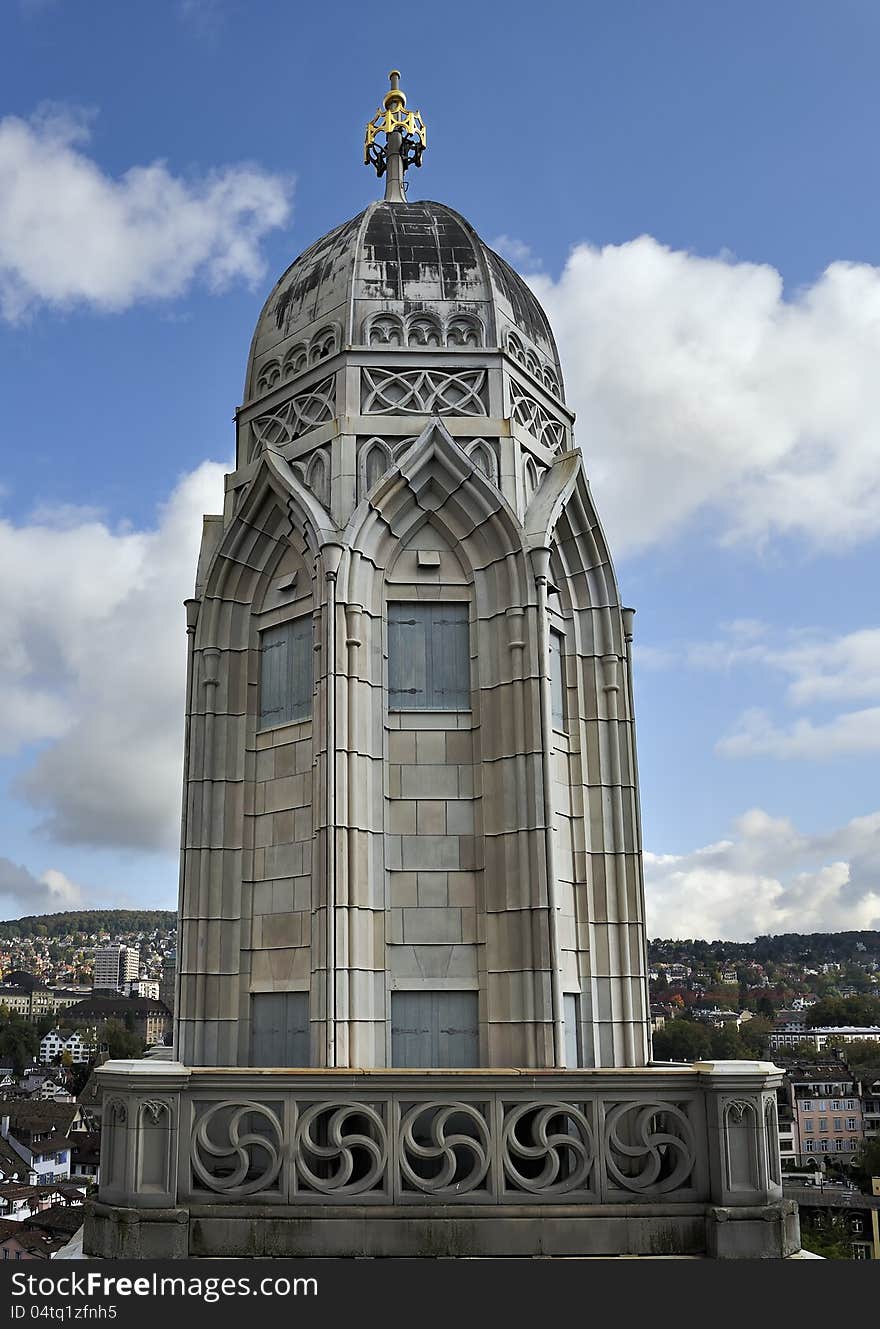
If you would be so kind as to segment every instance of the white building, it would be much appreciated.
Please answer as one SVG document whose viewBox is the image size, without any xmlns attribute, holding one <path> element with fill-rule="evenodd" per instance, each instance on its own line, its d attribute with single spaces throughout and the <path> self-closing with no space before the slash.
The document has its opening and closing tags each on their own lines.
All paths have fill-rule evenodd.
<svg viewBox="0 0 880 1329">
<path fill-rule="evenodd" d="M 147 997 L 155 1000 L 159 1000 L 160 990 L 160 985 L 159 980 L 141 978 L 131 982 L 129 989 L 129 995 L 136 996 Z"/>
<path fill-rule="evenodd" d="M 880 1026 L 861 1027 L 855 1026 L 834 1026 L 810 1028 L 792 1024 L 770 1033 L 767 1046 L 770 1050 L 796 1046 L 803 1043 L 809 1043 L 818 1051 L 822 1051 L 828 1043 L 837 1040 L 844 1044 L 863 1041 L 880 1043 Z"/>
<path fill-rule="evenodd" d="M 40 1061 L 46 1065 L 54 1063 L 65 1053 L 69 1053 L 73 1064 L 81 1064 L 89 1062 L 95 1054 L 95 1043 L 83 1037 L 82 1030 L 64 1031 L 56 1028 L 45 1034 L 40 1043 Z"/>
<path fill-rule="evenodd" d="M 93 984 L 93 990 L 102 990 L 125 991 L 132 981 L 137 980 L 140 966 L 140 956 L 137 949 L 120 944 L 97 948 L 95 952 L 95 964 Z"/>
<path fill-rule="evenodd" d="M 9 1116 L 4 1115 L 0 1121 L 0 1134 L 10 1147 L 23 1161 L 34 1175 L 36 1185 L 41 1185 L 49 1181 L 70 1179 L 71 1144 L 67 1137 L 57 1129 L 19 1131 L 15 1128 L 11 1129 Z"/>
</svg>

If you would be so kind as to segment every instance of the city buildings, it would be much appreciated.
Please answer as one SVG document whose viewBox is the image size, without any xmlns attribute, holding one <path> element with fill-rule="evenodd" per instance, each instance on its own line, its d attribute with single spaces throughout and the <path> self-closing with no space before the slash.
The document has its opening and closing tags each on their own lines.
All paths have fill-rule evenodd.
<svg viewBox="0 0 880 1329">
<path fill-rule="evenodd" d="M 140 1038 L 148 1045 L 161 1044 L 171 1032 L 171 1014 L 159 1000 L 146 997 L 129 997 L 118 994 L 97 992 L 92 996 L 69 1008 L 65 1014 L 65 1021 L 72 1026 L 80 1028 L 100 1027 L 103 1022 L 110 1020 L 117 1021 Z"/>
<path fill-rule="evenodd" d="M 174 1014 L 175 1008 L 176 965 L 177 959 L 176 950 L 169 950 L 163 957 L 161 971 L 159 998 L 166 1007 Z"/>
<path fill-rule="evenodd" d="M 796 1136 L 800 1150 L 799 1162 L 805 1165 L 818 1155 L 834 1155 L 839 1161 L 852 1162 L 864 1141 L 864 1133 L 860 1083 L 843 1062 L 836 1061 L 787 1069 L 786 1080 L 790 1086 Z"/>
<path fill-rule="evenodd" d="M 140 953 L 134 948 L 119 944 L 96 948 L 95 957 L 93 986 L 94 990 L 127 991 L 130 983 L 138 978 L 140 965 Z"/>
<path fill-rule="evenodd" d="M 139 978 L 131 982 L 128 986 L 128 994 L 132 996 L 138 996 L 150 998 L 154 1000 L 160 1000 L 160 980 L 154 979 Z"/>
<path fill-rule="evenodd" d="M 782 1028 L 774 1028 L 768 1038 L 768 1050 L 776 1050 L 797 1048 L 802 1044 L 811 1044 L 818 1053 L 831 1044 L 847 1045 L 856 1042 L 871 1042 L 880 1044 L 880 1026 L 836 1026 L 810 1027 L 804 1024 L 787 1021 Z"/>
</svg>

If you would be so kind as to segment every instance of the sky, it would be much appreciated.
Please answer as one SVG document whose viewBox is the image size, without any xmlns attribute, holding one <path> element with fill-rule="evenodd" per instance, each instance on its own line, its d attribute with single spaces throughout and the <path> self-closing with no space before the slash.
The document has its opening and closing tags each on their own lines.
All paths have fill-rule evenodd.
<svg viewBox="0 0 880 1329">
<path fill-rule="evenodd" d="M 107 0 L 4 0 L 0 19 L 0 385 L 0 918 L 78 907 L 176 906 L 185 648 L 182 600 L 191 593 L 202 512 L 218 511 L 253 326 L 269 289 L 298 253 L 382 192 L 361 159 L 363 132 L 395 66 L 430 135 L 422 169 L 410 171 L 410 197 L 448 202 L 523 273 L 543 302 L 557 334 L 580 446 L 627 604 L 636 606 L 635 686 L 649 935 L 749 940 L 760 933 L 880 927 L 880 615 L 880 241 L 876 130 L 880 108 L 880 8 L 872 1 L 595 0 L 426 5 L 392 18 L 344 0 L 322 7 L 277 0 L 156 0 L 140 7 Z"/>
</svg>

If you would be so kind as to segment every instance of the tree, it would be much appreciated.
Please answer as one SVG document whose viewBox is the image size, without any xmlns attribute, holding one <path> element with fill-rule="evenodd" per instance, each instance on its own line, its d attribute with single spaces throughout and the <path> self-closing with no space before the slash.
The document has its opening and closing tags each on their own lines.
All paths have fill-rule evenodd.
<svg viewBox="0 0 880 1329">
<path fill-rule="evenodd" d="M 740 1059 L 745 1055 L 743 1046 L 737 1028 L 726 1026 L 720 1029 L 712 1030 L 710 1034 L 711 1052 L 712 1057 L 719 1060 L 733 1060 Z"/>
<path fill-rule="evenodd" d="M 853 1258 L 851 1239 L 844 1219 L 836 1216 L 816 1222 L 804 1222 L 802 1210 L 802 1243 L 804 1248 L 814 1254 L 826 1259 L 848 1260 Z"/>
<path fill-rule="evenodd" d="M 655 1061 L 692 1061 L 708 1059 L 712 1054 L 710 1035 L 708 1029 L 703 1025 L 683 1017 L 674 1020 L 653 1035 L 653 1055 Z"/>
<path fill-rule="evenodd" d="M 857 1039 L 843 1045 L 845 1057 L 849 1067 L 863 1079 L 870 1081 L 880 1080 L 880 1043 L 865 1039 Z"/>
<path fill-rule="evenodd" d="M 807 1015 L 807 1024 L 812 1027 L 829 1026 L 867 1026 L 880 1024 L 880 998 L 864 996 L 843 997 L 839 996 L 825 997 L 810 1009 Z"/>
<path fill-rule="evenodd" d="M 768 1040 L 773 1028 L 772 1020 L 756 1016 L 752 1020 L 745 1022 L 740 1028 L 740 1039 L 745 1050 L 743 1055 L 748 1058 L 759 1059 L 763 1057 L 767 1051 Z"/>
<path fill-rule="evenodd" d="M 15 1075 L 21 1075 L 26 1067 L 36 1056 L 39 1049 L 39 1040 L 37 1029 L 28 1021 L 18 1016 L 10 1016 L 0 1027 L 0 1056 L 11 1058 Z"/>
<path fill-rule="evenodd" d="M 863 1189 L 870 1191 L 872 1177 L 880 1177 L 880 1139 L 872 1139 L 864 1142 L 853 1163 L 853 1173 Z"/>
<path fill-rule="evenodd" d="M 143 1040 L 135 1034 L 129 1031 L 118 1020 L 106 1020 L 101 1028 L 100 1042 L 107 1045 L 110 1058 L 115 1059 L 137 1058 L 142 1055 L 145 1045 Z"/>
</svg>

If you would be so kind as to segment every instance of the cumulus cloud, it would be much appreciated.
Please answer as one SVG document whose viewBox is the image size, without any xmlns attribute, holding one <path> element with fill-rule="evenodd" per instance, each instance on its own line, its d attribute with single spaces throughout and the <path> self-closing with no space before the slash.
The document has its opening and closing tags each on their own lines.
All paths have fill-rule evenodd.
<svg viewBox="0 0 880 1329">
<path fill-rule="evenodd" d="M 542 262 L 529 245 L 518 238 L 510 236 L 505 233 L 497 236 L 490 242 L 490 248 L 500 254 L 511 263 L 530 272 L 542 268 Z"/>
<path fill-rule="evenodd" d="M 88 513 L 78 523 L 69 512 L 62 523 L 0 523 L 0 564 L 9 574 L 0 579 L 0 619 L 5 627 L 0 659 L 0 749 L 10 752 L 39 741 L 35 757 L 16 783 L 16 792 L 44 812 L 43 831 L 57 842 L 173 851 L 178 841 L 184 698 L 185 639 L 182 600 L 192 593 L 202 513 L 221 509 L 223 466 L 208 461 L 179 482 L 151 529 L 112 529 Z"/>
<path fill-rule="evenodd" d="M 842 755 L 856 755 L 880 750 L 880 706 L 842 713 L 823 723 L 817 723 L 807 718 L 800 718 L 788 726 L 777 726 L 763 709 L 751 708 L 742 715 L 735 731 L 719 740 L 715 749 L 720 755 L 732 757 L 770 756 L 782 759 L 825 759 Z"/>
<path fill-rule="evenodd" d="M 699 668 L 729 669 L 744 664 L 755 664 L 773 669 L 788 677 L 787 697 L 792 706 L 855 699 L 880 699 L 880 628 L 865 628 L 838 635 L 811 628 L 785 630 L 756 620 L 737 620 L 722 626 L 721 635 L 713 641 L 688 644 L 679 654 L 687 664 Z M 647 663 L 655 666 L 672 661 L 676 657 L 670 650 L 648 652 Z"/>
<path fill-rule="evenodd" d="M 760 809 L 752 809 L 737 820 L 732 837 L 682 855 L 645 854 L 647 927 L 650 936 L 713 939 L 750 940 L 758 934 L 880 928 L 880 812 L 853 820 L 828 834 L 810 836 L 799 831 L 789 819 L 773 818 Z"/>
<path fill-rule="evenodd" d="M 573 250 L 559 280 L 540 275 L 529 277 L 557 332 L 566 370 L 567 395 L 578 414 L 577 435 L 615 551 L 634 552 L 675 537 L 699 516 L 710 515 L 722 541 L 758 543 L 792 534 L 821 549 L 842 550 L 880 533 L 880 470 L 877 466 L 880 411 L 880 269 L 865 264 L 834 262 L 814 283 L 785 297 L 781 275 L 771 266 L 675 251 L 647 235 L 626 243 L 598 249 L 582 243 Z"/>
<path fill-rule="evenodd" d="M 0 315 L 13 322 L 41 304 L 64 307 L 87 305 L 103 311 L 120 311 L 143 299 L 172 299 L 199 282 L 216 292 L 236 280 L 255 282 L 265 273 L 260 245 L 268 231 L 284 224 L 289 217 L 292 182 L 249 164 L 233 165 L 192 179 L 173 175 L 162 161 L 131 168 L 117 178 L 107 175 L 87 153 L 91 117 L 85 112 L 48 106 L 28 121 L 11 115 L 0 120 Z"/>
<path fill-rule="evenodd" d="M 17 917 L 33 913 L 37 914 L 63 911 L 82 907 L 81 889 L 56 869 L 50 868 L 39 878 L 33 875 L 28 869 L 5 858 L 0 858 L 0 917 L 5 918 Z"/>
<path fill-rule="evenodd" d="M 839 635 L 812 628 L 786 629 L 749 619 L 723 624 L 720 635 L 713 640 L 675 646 L 647 645 L 636 648 L 639 667 L 662 669 L 677 666 L 726 672 L 750 666 L 773 672 L 786 681 L 784 697 L 791 708 L 827 708 L 841 702 L 880 701 L 880 628 L 865 628 Z M 771 756 L 786 759 L 820 759 L 880 750 L 880 705 L 846 710 L 821 718 L 801 717 L 788 723 L 779 723 L 764 708 L 750 708 L 741 715 L 733 733 L 719 739 L 715 751 L 727 757 Z"/>
</svg>

